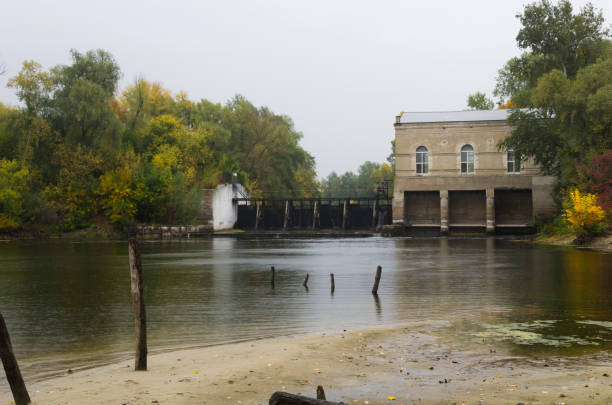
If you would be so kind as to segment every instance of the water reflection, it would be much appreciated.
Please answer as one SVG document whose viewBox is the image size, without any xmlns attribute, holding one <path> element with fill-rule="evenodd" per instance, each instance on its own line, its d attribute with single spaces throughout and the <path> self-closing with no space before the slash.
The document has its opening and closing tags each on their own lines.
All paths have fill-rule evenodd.
<svg viewBox="0 0 612 405">
<path fill-rule="evenodd" d="M 230 237 L 176 242 L 146 242 L 142 247 L 150 345 L 152 351 L 170 347 L 194 346 L 328 329 L 344 329 L 422 319 L 453 319 L 456 328 L 483 331 L 483 324 L 500 325 L 552 320 L 561 322 L 545 330 L 581 337 L 583 333 L 597 333 L 605 343 L 611 337 L 601 330 L 605 325 L 578 323 L 584 321 L 609 321 L 612 317 L 612 299 L 609 293 L 612 286 L 612 256 L 596 252 L 544 247 L 502 239 L 478 238 L 291 240 L 242 240 Z M 86 362 L 108 361 L 131 351 L 133 332 L 126 242 L 78 243 L 54 241 L 9 243 L 0 245 L 0 307 L 10 328 L 16 352 L 24 364 L 24 373 L 31 375 Z M 377 296 L 369 298 L 377 264 L 384 268 Z M 335 291 L 330 294 L 330 273 L 334 273 Z M 275 288 L 271 288 L 271 265 L 275 267 Z M 301 285 L 307 272 L 309 276 L 308 290 Z"/>
<path fill-rule="evenodd" d="M 377 319 L 380 321 L 382 318 L 382 308 L 379 296 L 376 294 L 372 294 L 375 305 L 376 315 L 377 313 Z"/>
</svg>

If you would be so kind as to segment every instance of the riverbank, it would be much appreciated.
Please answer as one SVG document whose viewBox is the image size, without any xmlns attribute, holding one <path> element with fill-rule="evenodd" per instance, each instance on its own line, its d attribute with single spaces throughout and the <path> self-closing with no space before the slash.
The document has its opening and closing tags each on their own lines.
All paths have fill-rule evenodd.
<svg viewBox="0 0 612 405">
<path fill-rule="evenodd" d="M 583 248 L 592 249 L 605 252 L 612 253 L 612 235 L 609 234 L 595 237 L 587 243 L 583 245 L 574 244 L 575 239 L 575 235 L 547 235 L 539 234 L 534 240 L 536 243 L 545 245 L 564 246 L 578 248 Z"/>
<path fill-rule="evenodd" d="M 612 402 L 612 357 L 606 352 L 579 357 L 537 359 L 514 356 L 501 345 L 460 343 L 453 335 L 453 329 L 447 321 L 411 322 L 400 326 L 352 331 L 338 331 L 306 336 L 287 337 L 163 353 L 149 357 L 149 372 L 133 372 L 133 361 L 68 374 L 28 386 L 34 404 L 107 404 L 266 404 L 271 394 L 277 390 L 314 396 L 317 385 L 323 385 L 329 400 L 341 400 L 349 404 L 437 404 L 458 403 L 514 404 L 521 402 L 528 404 L 578 403 L 605 404 Z M 10 396 L 2 386 L 0 403 L 9 403 Z"/>
</svg>

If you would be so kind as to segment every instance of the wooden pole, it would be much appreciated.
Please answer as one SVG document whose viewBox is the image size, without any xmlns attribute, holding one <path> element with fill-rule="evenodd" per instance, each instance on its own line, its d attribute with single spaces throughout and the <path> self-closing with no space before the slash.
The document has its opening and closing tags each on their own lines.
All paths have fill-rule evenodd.
<svg viewBox="0 0 612 405">
<path fill-rule="evenodd" d="M 147 371 L 147 342 L 146 319 L 146 315 L 143 292 L 142 265 L 140 251 L 138 242 L 134 239 L 129 239 L 128 246 L 131 281 L 131 291 L 134 310 L 136 351 L 135 362 L 135 371 Z"/>
<path fill-rule="evenodd" d="M 322 386 L 320 385 L 317 386 L 316 396 L 317 400 L 326 400 L 326 398 L 324 390 Z"/>
<path fill-rule="evenodd" d="M 332 273 L 330 274 L 331 286 L 331 293 L 333 294 L 335 290 L 335 285 L 334 274 Z"/>
<path fill-rule="evenodd" d="M 305 279 L 303 283 L 303 285 L 305 288 L 309 288 L 308 287 L 307 283 L 308 284 L 309 275 L 307 272 Z"/>
<path fill-rule="evenodd" d="M 31 403 L 31 401 L 28 393 L 16 359 L 14 355 L 7 326 L 1 313 L 0 314 L 0 356 L 6 375 L 7 380 L 10 386 L 14 400 L 16 405 L 26 405 Z"/>
<path fill-rule="evenodd" d="M 275 267 L 273 266 L 271 266 L 271 288 L 274 289 L 275 287 Z"/>
<path fill-rule="evenodd" d="M 382 269 L 380 265 L 378 266 L 377 267 L 376 274 L 374 284 L 372 290 L 372 294 L 377 295 L 379 284 L 381 277 Z"/>
<path fill-rule="evenodd" d="M 346 229 L 348 224 L 348 202 L 349 201 L 345 200 L 343 206 L 342 226 L 343 229 Z"/>
</svg>

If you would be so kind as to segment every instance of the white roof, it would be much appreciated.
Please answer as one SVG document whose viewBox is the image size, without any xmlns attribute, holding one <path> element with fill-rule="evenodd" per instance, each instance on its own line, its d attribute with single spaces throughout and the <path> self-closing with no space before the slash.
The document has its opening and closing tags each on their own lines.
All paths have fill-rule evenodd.
<svg viewBox="0 0 612 405">
<path fill-rule="evenodd" d="M 478 121 L 503 121 L 507 119 L 508 115 L 511 110 L 507 109 L 497 109 L 495 110 L 479 110 L 457 111 L 431 112 L 402 112 L 399 121 L 400 124 L 407 123 L 420 123 L 443 122 L 455 122 Z"/>
</svg>

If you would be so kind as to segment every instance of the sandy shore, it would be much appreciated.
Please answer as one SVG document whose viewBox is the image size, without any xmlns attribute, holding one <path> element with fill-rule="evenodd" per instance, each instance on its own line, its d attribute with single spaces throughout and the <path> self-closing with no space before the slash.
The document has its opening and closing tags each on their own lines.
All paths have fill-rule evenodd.
<svg viewBox="0 0 612 405">
<path fill-rule="evenodd" d="M 34 404 L 267 404 L 271 394 L 277 390 L 314 396 L 317 385 L 323 385 L 328 399 L 353 404 L 514 404 L 521 402 L 528 404 L 612 404 L 612 357 L 606 351 L 589 357 L 536 360 L 510 356 L 501 349 L 485 345 L 465 345 L 448 338 L 448 323 L 432 321 L 392 327 L 357 331 L 343 331 L 307 336 L 290 337 L 163 353 L 149 357 L 149 372 L 134 372 L 132 361 L 74 373 L 30 385 L 29 390 Z M 12 403 L 8 387 L 0 386 L 0 404 Z"/>
</svg>

